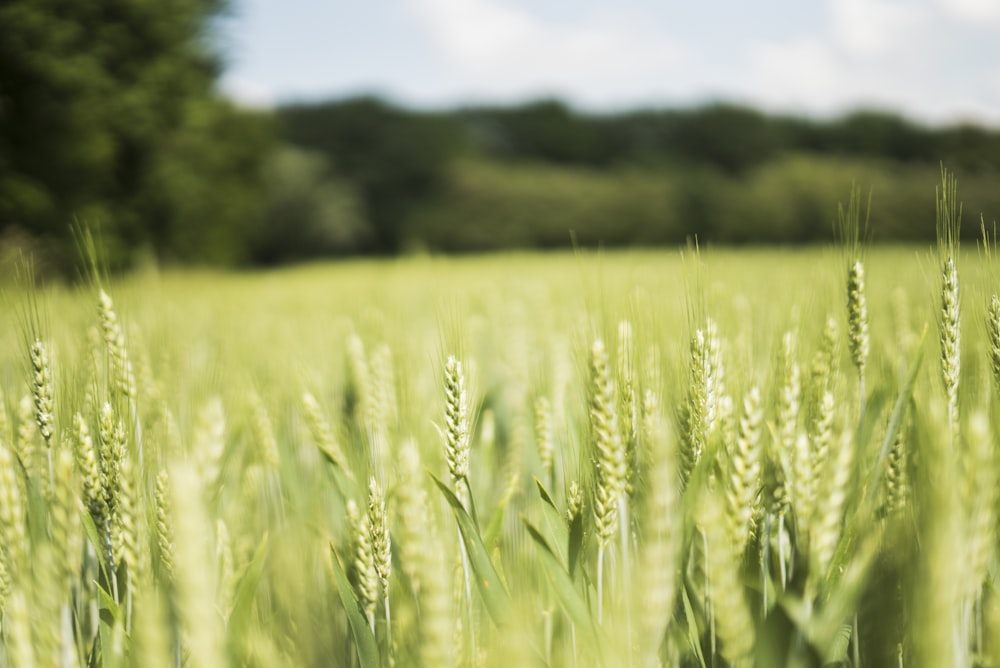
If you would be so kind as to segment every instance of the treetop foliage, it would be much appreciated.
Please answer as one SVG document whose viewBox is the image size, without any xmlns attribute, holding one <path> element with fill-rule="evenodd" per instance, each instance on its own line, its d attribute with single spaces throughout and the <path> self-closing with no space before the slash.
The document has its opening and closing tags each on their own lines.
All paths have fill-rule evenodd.
<svg viewBox="0 0 1000 668">
<path fill-rule="evenodd" d="M 1000 195 L 993 185 L 1000 166 L 1000 131 L 968 124 L 929 128 L 890 112 L 864 109 L 829 121 L 768 113 L 723 102 L 693 108 L 584 113 L 552 98 L 512 106 L 413 111 L 372 96 L 285 105 L 269 112 L 239 109 L 219 95 L 216 85 L 224 64 L 211 26 L 228 8 L 227 0 L 7 0 L 0 4 L 0 257 L 32 250 L 38 266 L 69 275 L 76 253 L 70 228 L 78 223 L 99 231 L 112 266 L 123 267 L 150 255 L 162 262 L 238 265 L 263 264 L 358 253 L 393 254 L 417 249 L 464 251 L 565 246 L 572 242 L 628 245 L 681 243 L 693 236 L 720 243 L 821 241 L 831 237 L 830 213 L 854 181 L 874 192 L 872 215 L 875 240 L 933 238 L 933 226 L 919 224 L 934 207 L 925 197 L 943 162 L 961 177 L 969 212 L 990 221 L 1000 216 Z"/>
</svg>

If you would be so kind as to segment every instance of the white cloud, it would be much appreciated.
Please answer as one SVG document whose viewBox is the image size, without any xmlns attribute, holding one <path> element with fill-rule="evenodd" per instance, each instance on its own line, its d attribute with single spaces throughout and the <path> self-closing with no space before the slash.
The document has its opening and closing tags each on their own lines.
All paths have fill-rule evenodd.
<svg viewBox="0 0 1000 668">
<path fill-rule="evenodd" d="M 517 91 L 548 91 L 583 98 L 605 97 L 623 93 L 636 94 L 658 76 L 665 75 L 678 63 L 681 50 L 678 44 L 665 35 L 632 22 L 604 16 L 599 20 L 554 24 L 496 0 L 410 0 L 410 6 L 458 72 L 478 92 L 508 94 Z"/>
<path fill-rule="evenodd" d="M 938 4 L 945 14 L 960 21 L 977 25 L 981 25 L 985 23 L 994 24 L 1000 24 L 1000 3 L 996 0 L 938 0 Z"/>
<path fill-rule="evenodd" d="M 774 110 L 829 115 L 864 105 L 903 110 L 930 121 L 959 116 L 994 117 L 985 105 L 955 96 L 932 96 L 932 75 L 925 60 L 935 57 L 931 49 L 922 49 L 933 27 L 949 23 L 932 0 L 826 0 L 828 22 L 816 33 L 790 31 L 783 39 L 733 41 L 726 45 L 727 63 L 721 65 L 716 53 L 708 54 L 709 42 L 684 44 L 657 26 L 664 13 L 642 12 L 576 16 L 547 21 L 504 0 L 407 0 L 411 11 L 447 59 L 449 75 L 405 86 L 414 97 L 494 101 L 551 93 L 591 107 L 701 100 L 710 97 L 739 100 Z"/>
<path fill-rule="evenodd" d="M 830 22 L 818 33 L 781 40 L 752 42 L 747 48 L 747 57 L 737 70 L 741 74 L 737 86 L 742 98 L 777 111 L 793 111 L 825 115 L 839 114 L 861 106 L 897 110 L 924 121 L 936 123 L 964 119 L 995 122 L 1000 119 L 1000 110 L 988 104 L 991 89 L 1000 93 L 1000 78 L 993 82 L 968 68 L 952 69 L 940 62 L 942 55 L 949 60 L 959 53 L 933 46 L 961 41 L 964 31 L 929 3 L 934 0 L 915 1 L 906 6 L 891 0 L 830 0 L 827 6 Z"/>
<path fill-rule="evenodd" d="M 828 45 L 818 38 L 802 38 L 784 43 L 759 42 L 750 46 L 739 86 L 743 96 L 753 100 L 759 100 L 772 109 L 791 109 L 814 113 L 827 113 L 835 111 L 844 94 L 848 79 L 834 52 Z"/>
<path fill-rule="evenodd" d="M 859 64 L 844 58 L 828 37 L 818 36 L 780 43 L 759 42 L 749 48 L 745 66 L 740 69 L 739 82 L 729 88 L 739 90 L 741 98 L 779 112 L 791 111 L 830 116 L 861 107 L 873 107 L 899 111 L 922 121 L 936 123 L 964 120 L 991 123 L 1000 122 L 1000 107 L 989 104 L 989 95 L 977 94 L 975 84 L 958 78 L 935 82 L 934 77 L 928 78 L 921 67 L 906 67 L 886 57 Z M 995 82 L 1000 85 L 1000 71 L 995 76 Z"/>
<path fill-rule="evenodd" d="M 427 24 L 444 49 L 452 56 L 471 66 L 489 66 L 527 47 L 536 44 L 541 36 L 539 28 L 528 17 L 517 11 L 487 0 L 421 0 L 412 3 L 417 13 Z"/>
<path fill-rule="evenodd" d="M 917 3 L 888 0 L 830 0 L 828 8 L 831 21 L 830 28 L 835 43 L 849 55 L 859 58 L 875 58 L 897 53 L 911 48 L 918 41 L 916 37 L 928 21 L 929 15 L 926 8 Z"/>
</svg>

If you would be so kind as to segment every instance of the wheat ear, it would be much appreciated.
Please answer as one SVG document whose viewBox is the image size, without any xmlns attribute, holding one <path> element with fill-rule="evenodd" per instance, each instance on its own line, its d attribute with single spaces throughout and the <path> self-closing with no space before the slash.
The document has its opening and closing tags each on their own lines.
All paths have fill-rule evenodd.
<svg viewBox="0 0 1000 668">
<path fill-rule="evenodd" d="M 400 565 L 414 595 L 420 601 L 424 572 L 428 560 L 433 550 L 428 541 L 428 534 L 430 522 L 428 506 L 428 496 L 423 484 L 424 475 L 418 446 L 414 438 L 405 439 L 400 448 L 398 482 L 395 493 L 397 501 L 397 535 L 399 539 Z"/>
<path fill-rule="evenodd" d="M 989 345 L 988 352 L 992 374 L 994 381 L 994 386 L 997 396 L 1000 396 L 1000 297 L 995 292 L 991 297 L 987 312 L 986 326 Z"/>
<path fill-rule="evenodd" d="M 21 487 L 18 480 L 15 457 L 8 447 L 0 442 L 0 547 L 7 572 L 10 576 L 18 577 L 26 564 L 31 550 L 25 523 L 25 510 Z"/>
<path fill-rule="evenodd" d="M 662 420 L 651 415 L 647 417 L 649 446 L 653 461 L 650 472 L 649 490 L 643 515 L 643 540 L 640 545 L 641 619 L 641 635 L 639 641 L 643 666 L 661 666 L 658 653 L 664 635 L 669 625 L 677 586 L 675 575 L 678 560 L 677 547 L 679 535 L 677 517 L 678 489 L 676 473 L 675 454 L 668 427 Z"/>
<path fill-rule="evenodd" d="M 856 260 L 849 266 L 848 279 L 848 345 L 852 361 L 858 373 L 859 383 L 859 426 L 863 417 L 865 401 L 865 372 L 870 349 L 870 341 L 867 302 L 865 292 L 865 279 L 864 266 L 860 260 Z"/>
<path fill-rule="evenodd" d="M 176 577 L 174 591 L 178 617 L 186 639 L 188 660 L 192 668 L 207 668 L 225 665 L 221 619 L 215 608 L 215 585 L 212 568 L 205 567 L 211 562 L 206 539 L 211 533 L 208 515 L 203 501 L 205 494 L 201 476 L 191 463 L 177 464 L 170 469 L 170 506 L 174 512 Z"/>
<path fill-rule="evenodd" d="M 680 415 L 682 439 L 681 460 L 681 478 L 685 485 L 719 423 L 718 409 L 722 390 L 721 347 L 714 321 L 708 320 L 705 328 L 696 330 L 691 341 L 689 355 L 689 370 L 690 376 L 687 398 Z"/>
<path fill-rule="evenodd" d="M 470 449 L 470 429 L 468 413 L 468 398 L 462 364 L 455 356 L 448 356 L 445 368 L 445 392 L 446 458 L 453 487 L 456 495 L 468 511 L 470 487 L 468 482 Z"/>
<path fill-rule="evenodd" d="M 595 454 L 596 478 L 594 493 L 594 513 L 598 545 L 597 585 L 598 599 L 598 622 L 603 620 L 603 569 L 605 553 L 618 525 L 620 504 L 625 490 L 627 470 L 626 449 L 619 431 L 614 383 L 610 371 L 607 352 L 602 340 L 598 339 L 591 348 L 590 419 L 593 445 Z"/>
<path fill-rule="evenodd" d="M 392 562 L 391 553 L 391 539 L 384 492 L 374 477 L 369 479 L 368 514 L 368 522 L 371 538 L 374 569 L 382 590 L 387 631 L 387 646 L 391 649 L 390 579 Z"/>
<path fill-rule="evenodd" d="M 958 274 L 954 257 L 949 256 L 944 261 L 942 268 L 942 287 L 940 333 L 941 361 L 942 378 L 947 399 L 949 426 L 953 433 L 958 428 L 958 404 L 961 360 L 960 355 L 960 341 L 961 333 Z"/>
<path fill-rule="evenodd" d="M 347 520 L 352 542 L 352 554 L 353 560 L 350 576 L 360 605 L 372 631 L 375 631 L 375 616 L 379 583 L 375 565 L 374 554 L 371 541 L 372 535 L 369 515 L 360 511 L 355 501 L 351 498 L 346 505 Z"/>
<path fill-rule="evenodd" d="M 707 491 L 701 501 L 696 522 L 704 536 L 708 596 L 712 604 L 715 631 L 721 643 L 720 654 L 730 665 L 748 668 L 752 665 L 752 655 L 755 644 L 755 629 L 739 574 L 740 556 L 735 550 L 727 526 L 724 502 L 715 492 Z"/>
<path fill-rule="evenodd" d="M 959 428 L 959 391 L 961 359 L 961 334 L 959 280 L 957 264 L 961 218 L 961 206 L 957 199 L 957 186 L 954 176 L 942 167 L 942 186 L 936 190 L 936 221 L 939 255 L 941 262 L 941 313 L 939 323 L 939 332 L 942 379 L 947 399 L 949 428 L 953 449 L 957 443 Z"/>
<path fill-rule="evenodd" d="M 762 416 L 760 390 L 755 387 L 746 393 L 735 440 L 728 448 L 728 484 L 726 488 L 727 512 L 731 540 L 737 554 L 742 554 L 750 540 L 761 482 L 762 458 L 760 443 Z"/>
<path fill-rule="evenodd" d="M 554 478 L 555 444 L 553 434 L 553 420 L 551 404 L 546 396 L 539 396 L 536 400 L 534 405 L 535 429 L 535 434 L 538 453 L 542 471 L 543 480 L 547 487 L 551 488 Z"/>
<path fill-rule="evenodd" d="M 305 391 L 302 395 L 302 405 L 306 422 L 309 430 L 316 446 L 334 465 L 341 469 L 348 478 L 352 478 L 352 472 L 347 460 L 330 424 L 323 412 L 318 401 L 312 393 Z"/>
<path fill-rule="evenodd" d="M 159 552 L 159 563 L 167 582 L 171 582 L 175 579 L 174 533 L 170 507 L 170 480 L 168 470 L 164 469 L 157 474 L 155 488 L 155 524 L 157 544 Z"/>
<path fill-rule="evenodd" d="M 47 347 L 41 340 L 35 339 L 31 345 L 30 356 L 32 371 L 32 393 L 35 410 L 35 419 L 42 437 L 47 447 L 51 448 L 55 425 L 53 379 L 52 370 Z M 49 459 L 50 470 L 52 465 L 50 454 Z"/>
<path fill-rule="evenodd" d="M 469 462 L 471 449 L 468 400 L 465 377 L 461 362 L 453 355 L 448 356 L 445 366 L 445 434 L 446 458 L 455 495 L 466 510 L 471 508 L 471 489 L 469 485 Z M 474 655 L 476 651 L 475 628 L 469 558 L 460 534 L 459 545 L 467 606 L 470 646 L 470 652 Z"/>
</svg>

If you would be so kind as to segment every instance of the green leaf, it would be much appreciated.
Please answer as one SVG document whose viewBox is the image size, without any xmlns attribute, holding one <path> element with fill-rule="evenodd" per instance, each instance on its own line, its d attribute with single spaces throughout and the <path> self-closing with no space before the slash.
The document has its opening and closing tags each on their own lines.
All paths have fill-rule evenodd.
<svg viewBox="0 0 1000 668">
<path fill-rule="evenodd" d="M 124 624 L 125 616 L 122 606 L 116 601 L 112 595 L 99 584 L 95 583 L 97 588 L 98 594 L 101 604 L 101 617 L 103 622 L 107 622 L 110 627 L 116 624 Z M 108 619 L 105 619 L 104 611 L 108 613 Z"/>
<path fill-rule="evenodd" d="M 755 664 L 765 666 L 784 666 L 788 665 L 796 633 L 795 625 L 781 606 L 775 606 L 766 617 L 757 634 L 757 641 L 755 647 Z"/>
<path fill-rule="evenodd" d="M 116 618 L 109 622 L 105 619 L 106 615 L 102 614 L 98 634 L 100 645 L 99 655 L 101 668 L 116 668 L 125 664 L 126 639 L 124 622 Z M 110 595 L 98 586 L 102 599 L 111 599 Z M 108 608 L 102 608 L 102 613 L 108 612 Z"/>
<path fill-rule="evenodd" d="M 864 495 L 859 505 L 860 512 L 865 512 L 865 503 L 878 498 L 877 492 L 884 479 L 884 464 L 902 425 L 907 407 L 912 397 L 914 388 L 920 368 L 922 364 L 924 345 L 928 329 L 925 325 L 921 335 L 915 356 L 910 366 L 908 375 L 894 406 L 887 429 L 876 460 L 871 469 L 870 477 L 864 489 Z"/>
<path fill-rule="evenodd" d="M 432 478 L 443 494 L 453 510 L 473 573 L 483 601 L 494 623 L 500 626 L 506 618 L 510 603 L 508 594 L 470 515 L 466 512 L 461 503 L 447 485 L 431 473 Z"/>
<path fill-rule="evenodd" d="M 25 471 L 24 480 L 27 504 L 27 519 L 29 535 L 33 542 L 39 542 L 48 534 L 45 521 L 48 515 L 47 509 L 48 503 L 42 485 L 41 477 L 29 477 Z M 47 454 L 51 455 L 51 451 Z"/>
<path fill-rule="evenodd" d="M 549 545 L 554 546 L 561 563 L 568 563 L 567 555 L 568 531 L 566 520 L 555 504 L 542 482 L 535 478 L 535 482 L 543 502 L 543 508 L 546 520 L 545 524 L 549 531 Z"/>
<path fill-rule="evenodd" d="M 844 622 L 839 625 L 832 641 L 829 649 L 825 658 L 827 664 L 833 663 L 837 664 L 846 665 L 848 658 L 852 633 L 852 624 L 849 622 Z"/>
<path fill-rule="evenodd" d="M 330 547 L 332 555 L 333 570 L 339 595 L 346 611 L 349 623 L 358 653 L 359 660 L 363 668 L 379 668 L 381 663 L 378 645 L 366 618 L 362 612 L 355 594 L 348 580 L 335 546 L 331 542 Z"/>
<path fill-rule="evenodd" d="M 554 501 L 542 482 L 536 477 L 534 480 L 540 496 L 544 502 L 558 513 L 558 509 Z"/>
<path fill-rule="evenodd" d="M 812 618 L 810 637 L 827 660 L 831 660 L 837 649 L 838 636 L 843 625 L 852 618 L 864 593 L 871 569 L 877 557 L 882 538 L 880 532 L 874 532 L 858 542 L 853 559 L 846 562 L 844 568 L 833 571 L 825 583 L 819 610 Z"/>
<path fill-rule="evenodd" d="M 229 616 L 227 632 L 231 640 L 244 638 L 260 580 L 263 573 L 268 551 L 268 535 L 265 534 L 252 559 L 238 585 L 232 609 Z"/>
<path fill-rule="evenodd" d="M 784 666 L 790 668 L 818 668 L 823 663 L 813 647 L 805 639 L 799 626 L 792 618 L 784 605 L 776 605 L 771 610 L 758 631 L 755 652 L 755 666 Z"/>
<path fill-rule="evenodd" d="M 581 593 L 574 585 L 573 579 L 564 567 L 552 548 L 538 529 L 530 523 L 528 519 L 522 516 L 522 520 L 530 536 L 536 543 L 543 568 L 555 591 L 565 612 L 577 627 L 584 631 L 584 637 L 595 639 L 595 646 L 599 649 L 601 645 L 599 634 L 599 629 L 595 624 L 589 606 Z"/>
<path fill-rule="evenodd" d="M 497 507 L 491 517 L 490 521 L 482 535 L 484 544 L 491 546 L 495 545 L 499 540 L 503 527 L 503 523 L 511 496 L 505 495 L 504 499 Z M 470 502 L 470 506 L 474 508 L 474 504 Z M 470 501 L 472 496 L 470 492 Z"/>
<path fill-rule="evenodd" d="M 681 516 L 685 518 L 685 533 L 689 532 L 694 524 L 694 519 L 697 515 L 696 507 L 702 500 L 702 493 L 707 487 L 712 477 L 716 475 L 719 464 L 719 455 L 724 446 L 722 435 L 717 432 L 706 445 L 701 456 L 690 475 L 681 497 Z"/>
<path fill-rule="evenodd" d="M 466 490 L 469 506 L 467 511 L 471 518 L 477 533 L 480 533 L 479 515 L 478 514 L 474 495 L 471 488 L 468 477 L 464 476 L 461 481 Z"/>
<path fill-rule="evenodd" d="M 848 573 L 859 579 L 864 576 L 858 573 L 858 566 L 868 569 L 874 557 L 871 545 L 873 538 L 872 519 L 874 512 L 872 506 L 879 498 L 880 487 L 884 482 L 885 461 L 902 425 L 907 407 L 912 400 L 913 391 L 923 358 L 923 343 L 928 332 L 925 325 L 906 380 L 896 400 L 878 456 L 873 466 L 867 482 L 863 488 L 861 497 L 853 511 L 847 516 L 843 533 L 839 541 L 825 578 L 823 594 L 824 601 L 828 601 L 834 594 L 844 597 L 845 593 L 838 582 L 847 579 Z M 880 530 L 876 527 L 873 533 L 878 534 Z M 862 557 L 868 561 L 862 562 Z"/>
<path fill-rule="evenodd" d="M 811 655 L 822 656 L 826 664 L 846 659 L 847 645 L 843 637 L 844 626 L 848 624 L 857 610 L 882 539 L 877 531 L 859 541 L 854 558 L 848 561 L 843 571 L 832 571 L 830 577 L 826 580 L 818 602 L 810 602 L 786 593 L 778 603 L 809 643 Z"/>
<path fill-rule="evenodd" d="M 101 573 L 105 578 L 105 580 L 109 580 L 108 565 L 106 561 L 106 552 L 104 548 L 104 542 L 96 525 L 89 511 L 85 508 L 80 511 L 81 520 L 86 534 L 94 548 L 97 557 L 97 561 Z"/>
<path fill-rule="evenodd" d="M 707 668 L 706 661 L 702 649 L 696 615 L 692 605 L 690 599 L 686 586 L 681 586 L 681 595 L 686 624 L 687 636 L 688 642 L 699 663 L 702 668 Z"/>
<path fill-rule="evenodd" d="M 569 524 L 568 531 L 568 569 L 571 576 L 575 577 L 576 573 L 576 569 L 583 551 L 584 538 L 583 519 L 582 513 L 578 513 Z"/>
<path fill-rule="evenodd" d="M 336 487 L 342 499 L 352 499 L 357 498 L 357 487 L 355 482 L 350 473 L 342 468 L 337 462 L 336 458 L 321 445 L 317 444 L 317 449 L 323 458 L 328 464 L 328 469 L 331 473 Z"/>
</svg>

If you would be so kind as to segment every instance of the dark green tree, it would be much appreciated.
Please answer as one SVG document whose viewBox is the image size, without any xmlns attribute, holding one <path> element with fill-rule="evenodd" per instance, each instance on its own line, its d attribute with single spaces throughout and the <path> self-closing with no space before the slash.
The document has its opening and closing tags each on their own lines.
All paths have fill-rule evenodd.
<svg viewBox="0 0 1000 668">
<path fill-rule="evenodd" d="M 191 245 L 178 239 L 183 216 L 200 215 L 203 229 L 233 226 L 232 216 L 243 216 L 250 207 L 206 201 L 210 193 L 196 193 L 194 210 L 178 201 L 194 192 L 163 180 L 166 171 L 185 171 L 190 181 L 217 179 L 239 164 L 238 176 L 257 178 L 247 161 L 259 163 L 259 154 L 248 155 L 247 144 L 264 145 L 259 139 L 247 143 L 229 136 L 236 127 L 261 137 L 260 128 L 217 98 L 213 87 L 222 67 L 210 41 L 210 23 L 224 8 L 223 0 L 87 0 L 4 0 L 0 5 L 0 229 L 15 227 L 51 241 L 58 255 L 69 256 L 72 246 L 68 229 L 75 217 L 101 229 L 113 263 L 127 260 L 128 249 L 145 245 L 166 256 L 188 256 Z M 219 196 L 252 198 L 256 183 L 216 189 Z M 197 258 L 232 259 L 236 254 L 198 251 Z M 240 179 L 230 175 L 228 187 Z"/>
<path fill-rule="evenodd" d="M 718 104 L 678 114 L 674 118 L 668 148 L 686 161 L 708 164 L 729 174 L 738 175 L 773 158 L 781 147 L 778 142 L 779 137 L 770 119 L 759 111 L 743 107 L 724 104 Z"/>
<path fill-rule="evenodd" d="M 538 161 L 561 164 L 604 166 L 617 157 L 615 139 L 609 123 L 601 117 L 577 113 L 561 101 L 549 99 L 537 101 L 511 108 L 475 109 L 459 113 L 465 118 L 475 148 L 506 159 Z"/>
<path fill-rule="evenodd" d="M 880 158 L 887 158 L 903 162 L 914 161 L 934 162 L 943 158 L 937 152 L 931 133 L 905 119 L 897 114 L 875 110 L 860 110 L 849 114 L 830 125 L 828 136 L 831 143 L 826 147 L 832 152 L 840 152 L 856 155 L 865 155 Z"/>
<path fill-rule="evenodd" d="M 357 252 L 370 243 L 370 230 L 361 216 L 357 195 L 349 185 L 332 177 L 328 162 L 323 155 L 289 146 L 284 146 L 270 155 L 266 171 L 266 200 L 264 224 L 253 240 L 254 261 L 261 264 L 271 264 L 308 258 L 343 255 Z"/>
<path fill-rule="evenodd" d="M 355 184 L 361 199 L 365 216 L 372 229 L 372 245 L 367 249 L 385 254 L 400 251 L 401 233 L 404 222 L 417 206 L 438 191 L 445 181 L 450 160 L 460 145 L 459 125 L 445 115 L 405 111 L 375 98 L 364 97 L 331 103 L 285 107 L 278 111 L 282 138 L 295 145 L 322 153 L 329 160 L 335 176 Z"/>
</svg>

